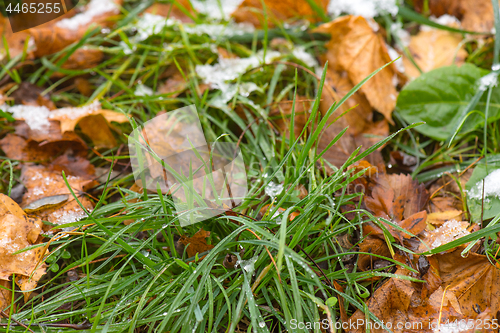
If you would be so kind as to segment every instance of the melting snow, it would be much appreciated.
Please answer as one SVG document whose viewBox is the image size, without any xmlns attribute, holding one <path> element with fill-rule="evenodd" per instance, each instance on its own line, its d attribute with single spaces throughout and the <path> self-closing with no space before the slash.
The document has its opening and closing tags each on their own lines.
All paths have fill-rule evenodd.
<svg viewBox="0 0 500 333">
<path fill-rule="evenodd" d="M 85 26 L 93 22 L 95 18 L 110 12 L 114 13 L 118 13 L 119 9 L 113 0 L 91 0 L 91 2 L 86 6 L 84 11 L 70 18 L 64 19 L 56 23 L 56 27 L 72 30 L 78 30 L 80 27 Z"/>
<path fill-rule="evenodd" d="M 201 13 L 206 15 L 211 18 L 218 20 L 225 19 L 229 19 L 231 14 L 234 12 L 243 1 L 244 0 L 191 0 L 191 3 L 196 10 Z"/>
<path fill-rule="evenodd" d="M 141 83 L 139 83 L 136 88 L 135 93 L 136 96 L 150 96 L 154 94 L 154 91 L 150 88 Z"/>
<path fill-rule="evenodd" d="M 263 52 L 259 51 L 258 53 L 247 58 L 219 58 L 219 63 L 214 65 L 197 65 L 195 70 L 196 70 L 198 76 L 203 79 L 204 83 L 209 84 L 211 88 L 221 90 L 222 93 L 219 97 L 212 101 L 212 104 L 218 107 L 224 106 L 237 92 L 237 87 L 233 84 L 227 83 L 227 81 L 233 81 L 250 69 L 257 67 L 262 63 L 269 63 L 281 56 L 281 53 L 274 51 L 270 51 L 266 53 L 265 59 L 263 59 Z"/>
<path fill-rule="evenodd" d="M 175 25 L 178 21 L 172 18 L 165 19 L 165 17 L 152 14 L 146 13 L 141 17 L 140 17 L 136 25 L 137 33 L 131 40 L 135 42 L 139 42 L 145 40 L 151 36 L 157 34 L 161 33 L 165 27 L 169 27 Z"/>
<path fill-rule="evenodd" d="M 479 81 L 479 88 L 477 89 L 485 91 L 487 89 L 491 87 L 497 86 L 498 82 L 498 77 L 499 73 L 497 72 L 492 72 L 482 77 Z"/>
<path fill-rule="evenodd" d="M 397 23 L 393 23 L 390 28 L 391 32 L 400 40 L 403 46 L 407 47 L 410 43 L 411 37 L 409 32 L 404 29 L 403 28 L 402 23 L 398 22 Z"/>
<path fill-rule="evenodd" d="M 484 178 L 484 197 L 495 197 L 500 198 L 500 169 L 497 169 Z M 472 189 L 468 191 L 469 198 L 481 200 L 483 195 L 483 180 L 477 182 Z"/>
<path fill-rule="evenodd" d="M 82 117 L 93 113 L 101 109 L 101 104 L 97 100 L 92 103 L 86 106 L 80 107 L 75 107 L 63 108 L 55 110 L 50 112 L 49 119 L 57 118 L 62 117 L 66 117 L 70 119 L 77 119 Z"/>
<path fill-rule="evenodd" d="M 253 25 L 246 23 L 231 23 L 227 25 L 219 24 L 210 24 L 188 25 L 184 25 L 184 29 L 187 33 L 191 34 L 200 35 L 206 34 L 215 40 L 218 37 L 223 36 L 227 37 L 241 35 L 248 33 L 252 33 L 255 31 L 255 27 Z"/>
<path fill-rule="evenodd" d="M 392 60 L 394 60 L 401 56 L 400 55 L 397 51 L 388 45 L 386 45 L 388 50 L 388 53 L 391 59 Z M 393 63 L 395 65 L 397 70 L 402 73 L 406 70 L 405 69 L 403 62 L 402 57 Z M 397 77 L 396 75 L 396 79 L 397 81 Z"/>
<path fill-rule="evenodd" d="M 471 233 L 465 229 L 469 226 L 468 222 L 460 222 L 455 220 L 451 220 L 446 222 L 440 227 L 434 230 L 429 233 L 436 235 L 436 237 L 431 245 L 432 250 L 433 249 L 469 234 Z"/>
<path fill-rule="evenodd" d="M 265 193 L 269 196 L 274 199 L 277 196 L 283 191 L 283 184 L 275 184 L 275 183 L 271 181 L 266 187 L 265 189 Z"/>
<path fill-rule="evenodd" d="M 317 60 L 309 53 L 307 52 L 303 46 L 298 46 L 293 49 L 292 53 L 294 57 L 302 61 L 309 67 L 315 68 L 318 64 Z"/>
<path fill-rule="evenodd" d="M 328 6 L 328 12 L 334 16 L 338 16 L 343 13 L 362 16 L 366 18 L 373 18 L 381 14 L 390 14 L 394 16 L 398 13 L 398 9 L 397 5 L 396 0 L 331 0 Z"/>
<path fill-rule="evenodd" d="M 0 106 L 0 109 L 6 112 L 12 113 L 14 118 L 24 120 L 31 130 L 37 131 L 42 131 L 48 129 L 50 123 L 48 119 L 50 111 L 47 107 L 43 106 L 35 106 L 23 105 L 9 106 L 5 104 Z"/>
</svg>

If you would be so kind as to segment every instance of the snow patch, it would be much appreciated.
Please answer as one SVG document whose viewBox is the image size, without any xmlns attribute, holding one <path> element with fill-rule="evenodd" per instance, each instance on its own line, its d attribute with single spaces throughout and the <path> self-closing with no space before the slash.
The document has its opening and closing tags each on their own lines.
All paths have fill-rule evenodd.
<svg viewBox="0 0 500 333">
<path fill-rule="evenodd" d="M 94 102 L 86 106 L 80 107 L 71 107 L 58 109 L 50 112 L 49 119 L 57 118 L 58 119 L 65 117 L 71 119 L 78 119 L 85 116 L 92 114 L 97 111 L 101 109 L 101 105 L 98 101 L 94 101 Z"/>
<path fill-rule="evenodd" d="M 497 169 L 484 178 L 484 197 L 495 197 L 500 198 L 500 169 Z M 483 195 L 483 181 L 481 180 L 474 185 L 468 192 L 469 198 L 481 200 Z"/>
<path fill-rule="evenodd" d="M 109 13 L 119 13 L 119 8 L 113 0 L 92 0 L 85 8 L 83 12 L 76 15 L 70 18 L 64 19 L 56 23 L 57 27 L 74 31 L 93 22 L 96 18 L 102 15 Z"/>
<path fill-rule="evenodd" d="M 150 88 L 141 83 L 140 82 L 137 86 L 134 94 L 137 96 L 150 96 L 154 95 L 154 91 Z"/>
<path fill-rule="evenodd" d="M 328 12 L 333 15 L 338 16 L 343 13 L 362 16 L 366 18 L 373 18 L 379 15 L 384 14 L 389 14 L 394 16 L 398 13 L 397 0 L 331 0 L 328 6 Z"/>
<path fill-rule="evenodd" d="M 395 35 L 401 42 L 404 47 L 405 47 L 409 46 L 411 39 L 410 33 L 404 29 L 402 23 L 398 22 L 392 24 L 391 23 L 390 30 L 394 36 Z"/>
<path fill-rule="evenodd" d="M 191 0 L 191 3 L 196 10 L 200 13 L 204 14 L 213 19 L 219 20 L 223 19 L 228 20 L 233 12 L 236 10 L 243 1 L 244 0 Z"/>
<path fill-rule="evenodd" d="M 394 49 L 391 46 L 387 45 L 386 46 L 388 50 L 388 53 L 392 61 L 398 58 L 399 58 L 396 62 L 395 60 L 394 64 L 397 70 L 402 73 L 406 70 L 405 69 L 403 62 L 402 57 L 400 59 L 400 54 Z"/>
<path fill-rule="evenodd" d="M 262 50 L 252 56 L 247 58 L 219 58 L 219 63 L 214 65 L 197 65 L 195 71 L 200 78 L 213 89 L 219 89 L 222 94 L 214 99 L 211 104 L 217 107 L 223 107 L 228 101 L 232 99 L 237 92 L 237 85 L 228 83 L 228 82 L 236 79 L 250 69 L 254 68 L 264 63 L 269 63 L 281 56 L 281 53 L 274 51 L 268 51 L 264 59 Z"/>
<path fill-rule="evenodd" d="M 50 113 L 50 111 L 47 107 L 43 106 L 18 105 L 14 106 L 9 106 L 5 104 L 0 106 L 0 109 L 6 112 L 12 113 L 14 118 L 20 120 L 24 120 L 31 130 L 36 131 L 43 131 L 48 129 L 50 125 L 48 118 Z"/>
<path fill-rule="evenodd" d="M 306 52 L 306 51 L 305 47 L 301 46 L 296 46 L 292 51 L 292 55 L 303 62 L 309 67 L 314 68 L 318 66 L 318 62 L 310 53 Z"/>
<path fill-rule="evenodd" d="M 283 190 L 283 184 L 275 184 L 275 183 L 271 181 L 266 187 L 265 189 L 265 193 L 270 197 L 273 199 L 279 195 Z"/>
<path fill-rule="evenodd" d="M 431 245 L 431 249 L 433 249 L 457 239 L 470 234 L 470 232 L 466 229 L 470 223 L 466 222 L 460 222 L 455 220 L 451 220 L 446 222 L 440 227 L 430 232 L 431 236 L 435 235 L 434 241 Z"/>
</svg>

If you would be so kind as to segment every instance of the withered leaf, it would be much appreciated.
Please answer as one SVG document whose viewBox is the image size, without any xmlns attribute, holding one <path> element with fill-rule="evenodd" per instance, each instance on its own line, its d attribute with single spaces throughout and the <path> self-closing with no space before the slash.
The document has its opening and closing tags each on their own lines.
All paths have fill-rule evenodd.
<svg viewBox="0 0 500 333">
<path fill-rule="evenodd" d="M 357 84 L 377 69 L 391 62 L 385 43 L 381 36 L 377 35 L 363 17 L 348 15 L 322 25 L 314 31 L 331 34 L 331 38 L 326 46 L 328 50 L 326 56 L 331 70 L 339 72 L 345 71 L 349 79 L 353 84 Z M 396 104 L 397 92 L 393 82 L 398 72 L 393 64 L 380 72 L 362 86 L 360 90 L 366 97 L 371 106 L 384 115 L 388 121 L 392 122 L 391 115 Z"/>
<path fill-rule="evenodd" d="M 23 197 L 22 206 L 25 207 L 43 198 L 58 195 L 70 195 L 69 200 L 58 205 L 42 210 L 36 210 L 33 214 L 45 220 L 55 224 L 63 224 L 75 222 L 87 216 L 85 212 L 71 194 L 60 172 L 52 171 L 48 167 L 42 166 L 24 165 L 21 174 L 21 178 L 27 190 Z M 93 208 L 93 204 L 84 193 L 85 189 L 94 185 L 94 181 L 74 176 L 67 175 L 68 182 L 83 206 L 90 212 Z"/>
<path fill-rule="evenodd" d="M 318 15 L 307 1 L 303 0 L 264 0 L 269 21 L 267 23 L 269 27 L 274 27 L 276 21 L 281 22 L 293 18 L 306 19 L 315 22 L 320 21 Z M 252 23 L 254 26 L 259 27 L 263 26 L 263 18 L 264 20 L 262 2 L 259 0 L 244 0 L 236 10 L 232 14 L 232 16 L 236 22 L 245 22 Z M 317 5 L 325 10 L 329 2 L 326 0 L 313 0 Z"/>
<path fill-rule="evenodd" d="M 410 43 L 408 49 L 414 60 L 423 72 L 427 72 L 433 69 L 454 64 L 458 65 L 463 64 L 468 54 L 465 50 L 462 42 L 463 38 L 458 34 L 444 30 L 436 29 L 429 29 L 431 30 L 420 31 L 417 35 L 411 36 Z M 403 56 L 403 63 L 405 68 L 405 72 L 411 79 L 420 76 L 420 72 L 407 57 Z"/>
<path fill-rule="evenodd" d="M 29 287 L 36 286 L 37 282 L 45 272 L 45 264 L 38 265 L 43 255 L 43 248 L 38 248 L 17 254 L 13 254 L 35 244 L 42 229 L 42 220 L 35 218 L 29 218 L 13 200 L 3 194 L 0 194 L 0 280 L 8 281 L 13 274 L 25 276 L 21 282 L 17 281 L 22 290 L 33 289 Z M 30 280 L 29 278 L 34 271 L 34 275 Z M 2 296 L 6 295 L 2 292 Z"/>
<path fill-rule="evenodd" d="M 432 14 L 437 17 L 447 14 L 457 17 L 461 21 L 462 29 L 471 31 L 489 33 L 494 26 L 494 16 L 492 2 L 489 0 L 476 0 L 472 1 L 466 0 L 417 0 L 413 3 L 418 11 L 422 12 L 426 2 L 431 15 Z"/>
<path fill-rule="evenodd" d="M 179 241 L 185 246 L 187 246 L 186 250 L 188 257 L 194 257 L 197 253 L 201 253 L 207 251 L 215 247 L 212 245 L 207 243 L 206 238 L 210 236 L 210 232 L 201 229 L 192 237 L 182 236 Z"/>
</svg>

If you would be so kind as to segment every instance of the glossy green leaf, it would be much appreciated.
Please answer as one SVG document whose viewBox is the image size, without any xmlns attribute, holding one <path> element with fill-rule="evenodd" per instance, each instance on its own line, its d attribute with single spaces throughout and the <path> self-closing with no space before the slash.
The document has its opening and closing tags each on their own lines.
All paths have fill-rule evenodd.
<svg viewBox="0 0 500 333">
<path fill-rule="evenodd" d="M 397 105 L 400 114 L 407 123 L 413 123 L 423 121 L 427 124 L 415 128 L 418 132 L 437 140 L 443 141 L 450 138 L 456 129 L 456 125 L 460 123 L 468 113 L 467 107 L 484 113 L 486 102 L 486 94 L 480 97 L 475 105 L 470 105 L 479 88 L 481 78 L 490 73 L 471 64 L 465 64 L 460 67 L 454 66 L 443 67 L 424 74 L 407 85 L 401 92 L 398 98 Z M 500 119 L 500 87 L 494 87 L 489 110 L 489 122 Z M 460 132 L 463 134 L 484 125 L 484 118 L 477 111 L 468 116 Z"/>
<path fill-rule="evenodd" d="M 483 220 L 490 219 L 500 214 L 500 197 L 485 194 L 484 199 L 472 198 L 469 194 L 467 197 L 467 202 L 472 219 L 475 223 L 481 220 L 481 211 L 483 211 Z M 483 179 L 494 171 L 500 168 L 500 155 L 497 155 L 499 159 L 494 159 L 493 156 L 489 156 L 487 165 L 484 161 L 479 162 L 477 166 L 474 169 L 473 173 L 465 186 L 466 190 L 469 191 L 478 186 L 482 189 L 481 183 Z"/>
</svg>

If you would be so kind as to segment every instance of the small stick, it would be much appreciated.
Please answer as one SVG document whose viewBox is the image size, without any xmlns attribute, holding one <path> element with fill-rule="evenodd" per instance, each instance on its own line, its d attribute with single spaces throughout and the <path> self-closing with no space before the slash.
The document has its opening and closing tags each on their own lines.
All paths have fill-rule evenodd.
<svg viewBox="0 0 500 333">
<path fill-rule="evenodd" d="M 6 313 L 2 310 L 1 309 L 0 314 L 6 318 L 8 318 L 13 321 L 18 325 L 33 333 L 35 332 L 32 330 L 24 324 L 13 318 L 12 318 Z M 0 326 L 7 326 L 11 324 L 9 324 L 0 324 Z"/>
</svg>

